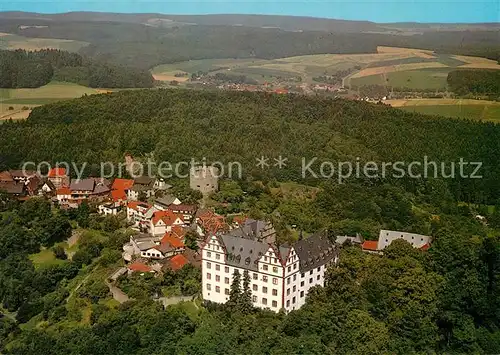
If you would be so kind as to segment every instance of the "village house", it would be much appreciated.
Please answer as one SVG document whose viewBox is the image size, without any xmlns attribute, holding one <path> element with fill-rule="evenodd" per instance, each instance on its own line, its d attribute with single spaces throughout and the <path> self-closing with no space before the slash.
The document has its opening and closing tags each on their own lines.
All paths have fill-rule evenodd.
<svg viewBox="0 0 500 355">
<path fill-rule="evenodd" d="M 60 205 L 61 204 L 65 204 L 70 202 L 71 201 L 72 201 L 71 191 L 69 187 L 61 187 L 56 190 L 56 198 Z"/>
<path fill-rule="evenodd" d="M 172 205 L 180 205 L 181 201 L 176 197 L 172 195 L 168 194 L 167 194 L 163 196 L 155 199 L 154 206 L 159 210 L 167 210 Z"/>
<path fill-rule="evenodd" d="M 238 271 L 242 276 L 247 271 L 251 279 L 252 302 L 254 306 L 261 308 L 268 308 L 276 312 L 282 309 L 289 311 L 300 308 L 304 304 L 307 294 L 311 287 L 324 284 L 325 272 L 328 266 L 336 262 L 338 257 L 337 249 L 329 240 L 324 233 L 318 233 L 299 241 L 292 246 L 276 246 L 274 242 L 275 236 L 269 233 L 268 223 L 264 221 L 256 221 L 225 234 L 209 235 L 202 249 L 202 283 L 204 300 L 223 304 L 229 300 L 230 289 L 234 272 Z"/>
<path fill-rule="evenodd" d="M 182 215 L 175 214 L 172 210 L 168 210 L 166 211 L 158 211 L 154 212 L 152 217 L 149 221 L 148 229 L 149 233 L 155 236 L 159 235 L 163 235 L 167 232 L 171 231 L 173 226 L 185 226 L 184 220 Z"/>
<path fill-rule="evenodd" d="M 70 182 L 69 176 L 67 174 L 66 168 L 61 168 L 57 167 L 49 170 L 47 177 L 52 184 L 57 188 L 59 188 L 63 186 L 69 186 Z"/>
<path fill-rule="evenodd" d="M 38 195 L 43 196 L 43 195 L 47 196 L 51 196 L 56 194 L 56 188 L 51 181 L 46 178 L 39 180 L 38 187 Z"/>
<path fill-rule="evenodd" d="M 147 198 L 154 196 L 155 190 L 156 179 L 144 176 L 134 179 L 134 185 L 127 190 L 127 195 L 129 200 L 138 200 L 140 195 L 143 194 Z"/>
<path fill-rule="evenodd" d="M 182 215 L 182 216 L 184 224 L 188 226 L 190 225 L 195 215 L 197 210 L 197 206 L 195 205 L 181 204 L 172 204 L 168 209 L 175 213 L 175 214 Z"/>
<path fill-rule="evenodd" d="M 106 216 L 109 215 L 117 215 L 123 208 L 122 204 L 117 202 L 112 201 L 108 201 L 103 203 L 99 204 L 98 209 L 98 213 Z"/>
<path fill-rule="evenodd" d="M 138 201 L 130 201 L 127 205 L 127 218 L 128 222 L 132 224 L 134 227 L 141 228 L 147 228 L 148 222 L 150 222 L 146 218 L 146 213 L 153 207 L 146 203 Z"/>
</svg>

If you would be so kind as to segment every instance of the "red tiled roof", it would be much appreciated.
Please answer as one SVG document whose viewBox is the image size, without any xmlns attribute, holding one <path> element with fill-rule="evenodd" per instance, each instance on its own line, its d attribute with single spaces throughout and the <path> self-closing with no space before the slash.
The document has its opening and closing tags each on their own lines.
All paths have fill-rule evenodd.
<svg viewBox="0 0 500 355">
<path fill-rule="evenodd" d="M 172 270 L 176 271 L 182 269 L 185 265 L 189 263 L 188 259 L 184 256 L 185 255 L 180 254 L 173 257 L 169 260 L 169 264 Z"/>
<path fill-rule="evenodd" d="M 161 220 L 168 226 L 172 225 L 178 217 L 179 218 L 183 221 L 183 216 L 176 214 L 170 210 L 165 210 L 167 211 L 158 211 L 153 214 L 153 218 L 152 219 L 153 225 L 155 225 Z"/>
<path fill-rule="evenodd" d="M 203 228 L 205 232 L 210 233 L 215 233 L 221 230 L 227 229 L 227 225 L 226 225 L 224 217 L 213 212 L 209 210 L 198 217 L 198 221 L 199 225 Z"/>
<path fill-rule="evenodd" d="M 69 187 L 62 187 L 58 189 L 57 188 L 56 193 L 58 195 L 71 195 L 71 191 Z"/>
<path fill-rule="evenodd" d="M 152 268 L 144 264 L 139 262 L 136 262 L 128 266 L 128 269 L 134 272 L 151 272 L 152 270 Z"/>
<path fill-rule="evenodd" d="M 247 219 L 247 217 L 245 216 L 234 216 L 233 218 L 233 222 L 240 224 L 238 225 L 243 225 Z"/>
<path fill-rule="evenodd" d="M 172 247 L 177 248 L 181 248 L 185 247 L 185 246 L 182 240 L 179 239 L 172 235 L 172 234 L 173 233 L 167 232 L 164 236 L 161 241 L 161 244 L 170 244 Z"/>
<path fill-rule="evenodd" d="M 127 205 L 127 207 L 138 211 L 139 207 L 147 208 L 148 209 L 152 207 L 148 204 L 140 201 L 130 201 Z"/>
<path fill-rule="evenodd" d="M 51 168 L 48 173 L 48 177 L 61 177 L 66 176 L 66 168 Z"/>
<path fill-rule="evenodd" d="M 425 251 L 429 249 L 430 247 L 431 246 L 427 243 L 420 248 L 420 249 Z"/>
<path fill-rule="evenodd" d="M 131 188 L 134 184 L 134 180 L 130 179 L 122 179 L 116 178 L 118 179 L 114 179 L 112 186 L 112 190 L 127 190 Z"/>
<path fill-rule="evenodd" d="M 362 247 L 363 250 L 367 250 L 376 251 L 378 250 L 378 241 L 372 241 L 366 240 L 368 241 L 363 242 Z"/>
<path fill-rule="evenodd" d="M 122 200 L 123 201 L 127 200 L 127 196 L 124 190 L 112 190 L 111 192 L 111 196 L 114 201 L 118 201 Z"/>
</svg>

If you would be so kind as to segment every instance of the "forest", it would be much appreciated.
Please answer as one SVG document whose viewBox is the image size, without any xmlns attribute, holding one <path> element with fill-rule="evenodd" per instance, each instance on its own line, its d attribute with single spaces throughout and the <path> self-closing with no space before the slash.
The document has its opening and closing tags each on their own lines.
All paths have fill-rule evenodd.
<svg viewBox="0 0 500 355">
<path fill-rule="evenodd" d="M 86 97 L 35 108 L 28 119 L 22 122 L 5 122 L 0 128 L 0 141 L 3 166 L 17 167 L 24 161 L 74 162 L 78 164 L 86 162 L 90 174 L 92 165 L 107 161 L 117 164 L 127 152 L 138 157 L 152 154 L 157 162 L 168 161 L 173 164 L 193 158 L 225 162 L 240 161 L 245 175 L 260 178 L 297 181 L 318 184 L 323 180 L 311 176 L 301 177 L 302 159 L 318 158 L 311 167 L 317 172 L 322 161 L 355 162 L 358 157 L 361 162 L 423 161 L 424 157 L 450 168 L 452 162 L 458 163 L 460 158 L 467 162 L 482 162 L 482 179 L 444 178 L 435 170 L 430 170 L 430 177 L 443 180 L 459 201 L 495 204 L 498 198 L 500 165 L 496 157 L 500 149 L 500 128 L 494 124 L 434 117 L 407 112 L 386 106 L 346 100 L 292 95 L 281 96 L 264 93 L 219 92 L 160 89 L 162 90 L 138 90 Z M 280 169 L 274 167 L 264 170 L 255 167 L 255 158 L 263 155 L 273 158 L 281 154 L 289 159 L 288 167 Z M 425 179 L 416 184 L 414 179 L 391 179 L 387 176 L 384 181 L 406 186 L 415 191 L 425 188 Z M 23 144 L 28 139 L 31 145 Z M 373 184 L 376 179 L 367 179 Z"/>
<path fill-rule="evenodd" d="M 472 70 L 457 70 L 449 72 L 447 79 L 448 84 L 451 90 L 457 94 L 462 95 L 472 94 L 481 95 L 490 95 L 496 97 L 500 97 L 500 72 L 493 70 Z"/>
<path fill-rule="evenodd" d="M 0 50 L 0 88 L 36 88 L 47 84 L 52 80 L 71 82 L 95 88 L 133 88 L 138 87 L 145 88 L 153 86 L 153 79 L 150 73 L 146 71 L 122 66 L 103 63 L 89 58 L 85 58 L 78 54 L 64 51 L 47 49 L 48 50 L 32 51 L 18 50 L 12 51 Z"/>
</svg>

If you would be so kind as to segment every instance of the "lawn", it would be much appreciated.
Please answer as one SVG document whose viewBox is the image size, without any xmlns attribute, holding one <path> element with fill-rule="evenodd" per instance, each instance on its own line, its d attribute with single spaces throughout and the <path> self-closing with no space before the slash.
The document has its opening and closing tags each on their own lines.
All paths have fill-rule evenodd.
<svg viewBox="0 0 500 355">
<path fill-rule="evenodd" d="M 51 249 L 45 249 L 40 252 L 36 254 L 32 254 L 29 256 L 30 260 L 34 263 L 35 268 L 41 268 L 55 265 L 59 265 L 65 262 L 64 261 L 64 260 L 57 259 Z"/>
</svg>

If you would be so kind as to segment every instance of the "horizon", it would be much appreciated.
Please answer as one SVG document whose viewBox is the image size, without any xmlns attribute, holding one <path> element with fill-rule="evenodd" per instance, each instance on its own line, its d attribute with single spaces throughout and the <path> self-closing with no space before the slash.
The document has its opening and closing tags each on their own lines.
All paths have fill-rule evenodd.
<svg viewBox="0 0 500 355">
<path fill-rule="evenodd" d="M 87 0 L 76 1 L 62 0 L 57 2 L 51 1 L 36 1 L 14 0 L 6 4 L 2 4 L 1 12 L 31 12 L 43 14 L 59 14 L 71 12 L 91 12 L 129 14 L 196 15 L 251 15 L 292 16 L 353 21 L 367 21 L 379 23 L 405 23 L 412 22 L 426 24 L 438 23 L 449 24 L 500 23 L 500 3 L 495 1 L 465 2 L 459 3 L 449 0 L 433 3 L 423 0 L 418 0 L 408 3 L 404 0 L 380 1 L 369 0 L 353 2 L 349 2 L 345 0 L 324 0 L 316 1 L 312 4 L 305 1 L 286 1 L 282 0 L 254 2 L 242 0 L 235 0 L 231 2 L 202 0 L 185 2 L 171 1 L 148 1 L 118 0 L 102 2 Z"/>
</svg>

